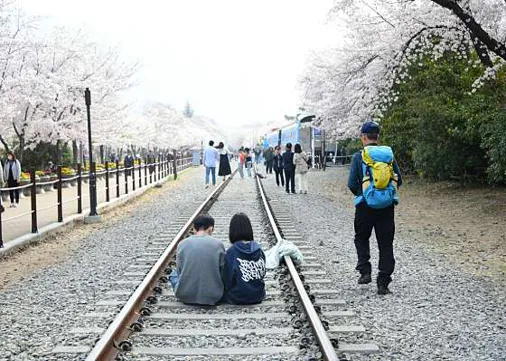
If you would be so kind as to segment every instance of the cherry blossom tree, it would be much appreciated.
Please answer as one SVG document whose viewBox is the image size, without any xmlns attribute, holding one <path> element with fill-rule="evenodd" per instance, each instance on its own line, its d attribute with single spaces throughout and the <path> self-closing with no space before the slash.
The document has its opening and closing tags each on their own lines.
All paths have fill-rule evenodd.
<svg viewBox="0 0 506 361">
<path fill-rule="evenodd" d="M 92 96 L 93 147 L 99 146 L 103 157 L 104 149 L 145 148 L 165 149 L 169 148 L 180 149 L 200 145 L 200 140 L 220 135 L 212 119 L 193 114 L 188 104 L 185 116 L 171 107 L 163 104 L 149 104 L 141 115 L 132 114 L 132 105 L 124 101 L 124 93 L 136 84 L 136 74 L 139 68 L 139 63 L 124 61 L 119 47 L 112 47 L 90 41 L 85 29 L 77 29 L 58 27 L 48 30 L 46 26 L 41 26 L 41 20 L 26 16 L 8 1 L 0 0 L 0 141 L 4 148 L 16 148 L 21 158 L 25 149 L 36 147 L 40 143 L 56 144 L 57 150 L 72 142 L 75 162 L 77 162 L 78 144 L 87 145 L 86 109 L 84 103 L 84 89 L 90 88 Z"/>
<path fill-rule="evenodd" d="M 407 68 L 420 62 L 423 57 L 430 56 L 435 62 L 448 51 L 456 52 L 463 61 L 468 62 L 470 67 L 477 66 L 476 60 L 470 57 L 471 49 L 475 50 L 479 60 L 487 69 L 482 76 L 476 79 L 474 86 L 479 87 L 489 78 L 495 76 L 497 69 L 506 65 L 506 2 L 502 0 L 422 0 L 391 2 L 380 0 L 337 0 L 331 12 L 331 19 L 340 29 L 345 40 L 342 45 L 313 54 L 301 79 L 303 104 L 308 109 L 318 114 L 321 124 L 339 138 L 346 138 L 357 134 L 360 124 L 370 116 L 381 117 L 384 111 L 398 96 L 393 89 L 395 84 L 407 80 L 409 76 Z"/>
<path fill-rule="evenodd" d="M 212 119 L 194 114 L 191 118 L 185 116 L 170 106 L 162 103 L 156 103 L 147 105 L 140 120 L 141 128 L 139 138 L 144 140 L 144 146 L 149 147 L 154 147 L 162 149 L 187 149 L 195 147 L 200 147 L 200 141 L 208 139 L 223 139 L 224 135 L 218 131 L 216 124 Z"/>
</svg>

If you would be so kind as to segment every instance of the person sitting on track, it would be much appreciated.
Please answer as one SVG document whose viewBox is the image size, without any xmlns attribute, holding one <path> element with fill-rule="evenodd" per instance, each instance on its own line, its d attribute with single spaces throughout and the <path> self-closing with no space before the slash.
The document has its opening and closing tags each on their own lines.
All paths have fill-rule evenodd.
<svg viewBox="0 0 506 361">
<path fill-rule="evenodd" d="M 222 276 L 224 265 L 225 249 L 223 243 L 211 236 L 214 230 L 214 219 L 208 215 L 198 215 L 194 221 L 195 234 L 180 242 L 177 248 L 177 270 L 173 270 L 169 277 L 169 281 L 174 289 L 176 297 L 185 304 L 214 305 L 222 299 L 224 291 Z"/>
<path fill-rule="evenodd" d="M 264 278 L 266 273 L 265 260 L 265 255 L 261 248 L 260 244 L 253 240 L 253 232 L 251 223 L 247 215 L 243 213 L 237 213 L 231 219 L 229 231 L 229 239 L 232 245 L 227 251 L 225 257 L 224 279 L 225 291 L 223 299 L 224 302 L 235 304 L 254 304 L 262 302 L 265 296 L 265 289 Z"/>
</svg>

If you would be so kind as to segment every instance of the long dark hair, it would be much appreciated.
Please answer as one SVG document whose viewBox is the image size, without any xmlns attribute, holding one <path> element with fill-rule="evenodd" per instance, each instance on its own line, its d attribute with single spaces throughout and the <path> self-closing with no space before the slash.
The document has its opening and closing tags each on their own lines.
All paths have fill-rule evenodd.
<svg viewBox="0 0 506 361">
<path fill-rule="evenodd" d="M 250 220 L 246 214 L 242 213 L 236 213 L 232 218 L 230 222 L 229 231 L 229 239 L 232 244 L 238 241 L 253 241 L 253 233 L 252 226 Z"/>
<path fill-rule="evenodd" d="M 9 151 L 8 150 L 7 155 L 11 155 L 13 160 L 16 160 L 16 157 L 13 151 Z"/>
<path fill-rule="evenodd" d="M 295 144 L 294 148 L 294 152 L 297 153 L 301 153 L 302 151 L 301 145 L 297 143 L 298 144 Z"/>
</svg>

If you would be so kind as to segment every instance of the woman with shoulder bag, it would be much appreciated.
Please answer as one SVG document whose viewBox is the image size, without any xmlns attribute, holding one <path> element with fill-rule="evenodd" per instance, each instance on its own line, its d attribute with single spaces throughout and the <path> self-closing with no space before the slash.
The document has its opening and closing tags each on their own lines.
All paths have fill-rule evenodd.
<svg viewBox="0 0 506 361">
<path fill-rule="evenodd" d="M 15 188 L 19 186 L 21 175 L 21 166 L 20 162 L 16 159 L 15 155 L 12 151 L 8 151 L 8 159 L 5 164 L 4 171 L 4 178 L 7 182 L 8 188 Z M 9 189 L 11 205 L 9 206 L 12 208 L 16 208 L 19 203 L 19 189 Z"/>
<path fill-rule="evenodd" d="M 308 162 L 308 158 L 307 153 L 303 152 L 300 144 L 295 144 L 294 150 L 294 154 L 293 163 L 295 166 L 295 172 L 296 182 L 299 186 L 299 193 L 302 194 L 302 193 L 307 194 L 307 184 Z"/>
</svg>

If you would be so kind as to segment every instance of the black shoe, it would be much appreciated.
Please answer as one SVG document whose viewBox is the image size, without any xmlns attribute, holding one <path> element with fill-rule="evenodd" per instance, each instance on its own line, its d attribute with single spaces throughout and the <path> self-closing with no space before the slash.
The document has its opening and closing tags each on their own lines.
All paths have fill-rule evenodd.
<svg viewBox="0 0 506 361">
<path fill-rule="evenodd" d="M 291 194 L 290 193 L 287 189 L 286 192 L 287 194 Z"/>
<path fill-rule="evenodd" d="M 362 274 L 359 279 L 358 282 L 358 284 L 367 284 L 371 283 L 372 279 L 371 278 L 371 274 L 369 273 L 367 274 Z"/>
<path fill-rule="evenodd" d="M 384 295 L 392 293 L 391 292 L 388 288 L 388 286 L 383 284 L 378 284 L 378 289 L 377 293 L 380 295 Z"/>
</svg>

